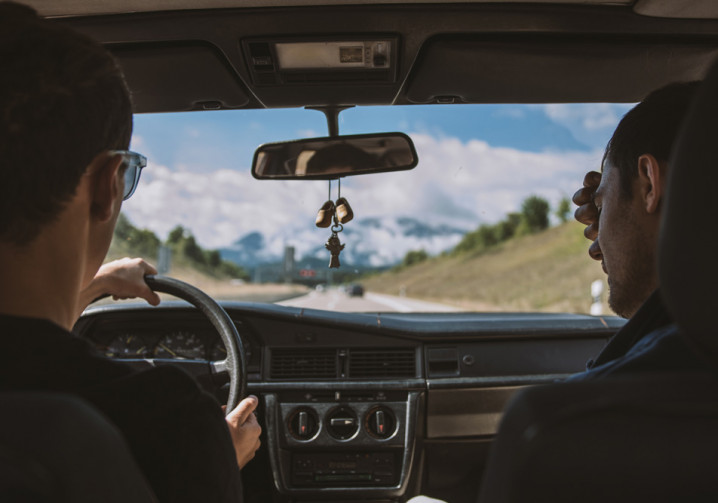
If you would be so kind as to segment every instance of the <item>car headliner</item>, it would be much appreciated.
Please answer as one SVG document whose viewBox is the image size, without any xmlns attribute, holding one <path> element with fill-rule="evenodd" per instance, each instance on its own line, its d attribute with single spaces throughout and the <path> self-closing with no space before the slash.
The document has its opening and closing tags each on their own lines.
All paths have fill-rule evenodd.
<svg viewBox="0 0 718 503">
<path fill-rule="evenodd" d="M 120 59 L 134 96 L 135 112 L 148 112 L 339 105 L 367 105 L 463 103 L 634 102 L 665 83 L 700 79 L 718 55 L 718 3 L 709 1 L 621 0 L 502 2 L 384 2 L 380 5 L 369 1 L 347 3 L 340 0 L 212 0 L 201 3 L 201 11 L 191 0 L 113 1 L 102 2 L 30 0 L 41 13 L 78 28 L 105 43 Z M 266 80 L 253 72 L 250 42 L 359 40 L 395 36 L 395 65 L 383 79 L 373 80 L 360 72 L 349 78 L 309 72 L 291 75 L 279 69 Z"/>
<path fill-rule="evenodd" d="M 151 2 L 144 0 L 106 0 L 102 2 L 91 0 L 32 0 L 25 2 L 34 6 L 44 16 L 66 16 L 100 14 L 111 14 L 179 10 L 194 10 L 198 8 L 197 0 L 155 0 Z M 718 5 L 711 0 L 535 0 L 501 0 L 502 3 L 562 4 L 624 6 L 632 7 L 636 13 L 649 16 L 687 18 L 718 18 Z M 201 9 L 270 7 L 283 7 L 337 5 L 430 3 L 435 4 L 466 3 L 498 3 L 494 0 L 415 0 L 411 2 L 404 0 L 354 0 L 350 2 L 343 0 L 205 0 L 201 2 Z"/>
</svg>

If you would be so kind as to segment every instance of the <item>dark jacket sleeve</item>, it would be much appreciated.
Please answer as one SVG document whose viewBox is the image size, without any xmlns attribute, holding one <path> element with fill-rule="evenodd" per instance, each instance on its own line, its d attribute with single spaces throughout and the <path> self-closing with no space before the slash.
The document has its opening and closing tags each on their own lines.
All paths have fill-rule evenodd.
<svg viewBox="0 0 718 503">
<path fill-rule="evenodd" d="M 87 391 L 85 396 L 113 421 L 123 433 L 138 464 L 161 502 L 241 502 L 241 480 L 233 445 L 221 408 L 212 396 L 202 391 L 191 377 L 175 367 L 166 366 L 130 375 Z"/>
</svg>

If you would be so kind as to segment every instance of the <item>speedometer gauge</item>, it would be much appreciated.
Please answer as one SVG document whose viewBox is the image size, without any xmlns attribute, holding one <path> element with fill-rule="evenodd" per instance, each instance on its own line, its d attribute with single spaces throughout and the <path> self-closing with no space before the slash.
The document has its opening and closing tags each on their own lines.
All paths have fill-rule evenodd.
<svg viewBox="0 0 718 503">
<path fill-rule="evenodd" d="M 146 343 L 142 337 L 132 334 L 120 334 L 111 340 L 107 347 L 106 356 L 118 358 L 144 358 L 149 351 Z"/>
<path fill-rule="evenodd" d="M 206 348 L 204 342 L 196 334 L 186 331 L 173 332 L 162 337 L 155 348 L 154 355 L 157 358 L 163 358 L 174 359 L 172 358 L 185 359 L 202 360 L 206 359 Z"/>
</svg>

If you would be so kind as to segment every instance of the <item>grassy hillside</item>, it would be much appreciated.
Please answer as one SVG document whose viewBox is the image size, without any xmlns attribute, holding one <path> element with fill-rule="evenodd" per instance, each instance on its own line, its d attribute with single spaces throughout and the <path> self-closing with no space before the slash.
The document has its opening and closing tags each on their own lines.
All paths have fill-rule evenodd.
<svg viewBox="0 0 718 503">
<path fill-rule="evenodd" d="M 404 289 L 406 296 L 441 302 L 472 310 L 489 311 L 531 311 L 588 312 L 591 303 L 590 284 L 597 279 L 606 280 L 600 264 L 590 259 L 587 253 L 588 242 L 582 235 L 583 226 L 573 221 L 537 234 L 511 239 L 482 254 L 468 252 L 454 256 L 439 256 L 397 271 L 387 272 L 362 280 L 368 290 L 395 295 Z M 604 306 L 604 313 L 611 312 Z"/>
</svg>

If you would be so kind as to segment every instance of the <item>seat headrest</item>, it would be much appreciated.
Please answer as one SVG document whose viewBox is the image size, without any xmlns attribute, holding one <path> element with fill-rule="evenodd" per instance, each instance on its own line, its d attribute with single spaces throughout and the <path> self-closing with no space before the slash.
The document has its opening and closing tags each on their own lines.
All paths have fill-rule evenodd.
<svg viewBox="0 0 718 503">
<path fill-rule="evenodd" d="M 718 362 L 718 246 L 718 64 L 714 64 L 699 88 L 682 126 L 670 163 L 665 204 L 663 210 L 658 253 L 658 269 L 662 295 L 669 311 L 685 335 L 714 361 Z"/>
</svg>

